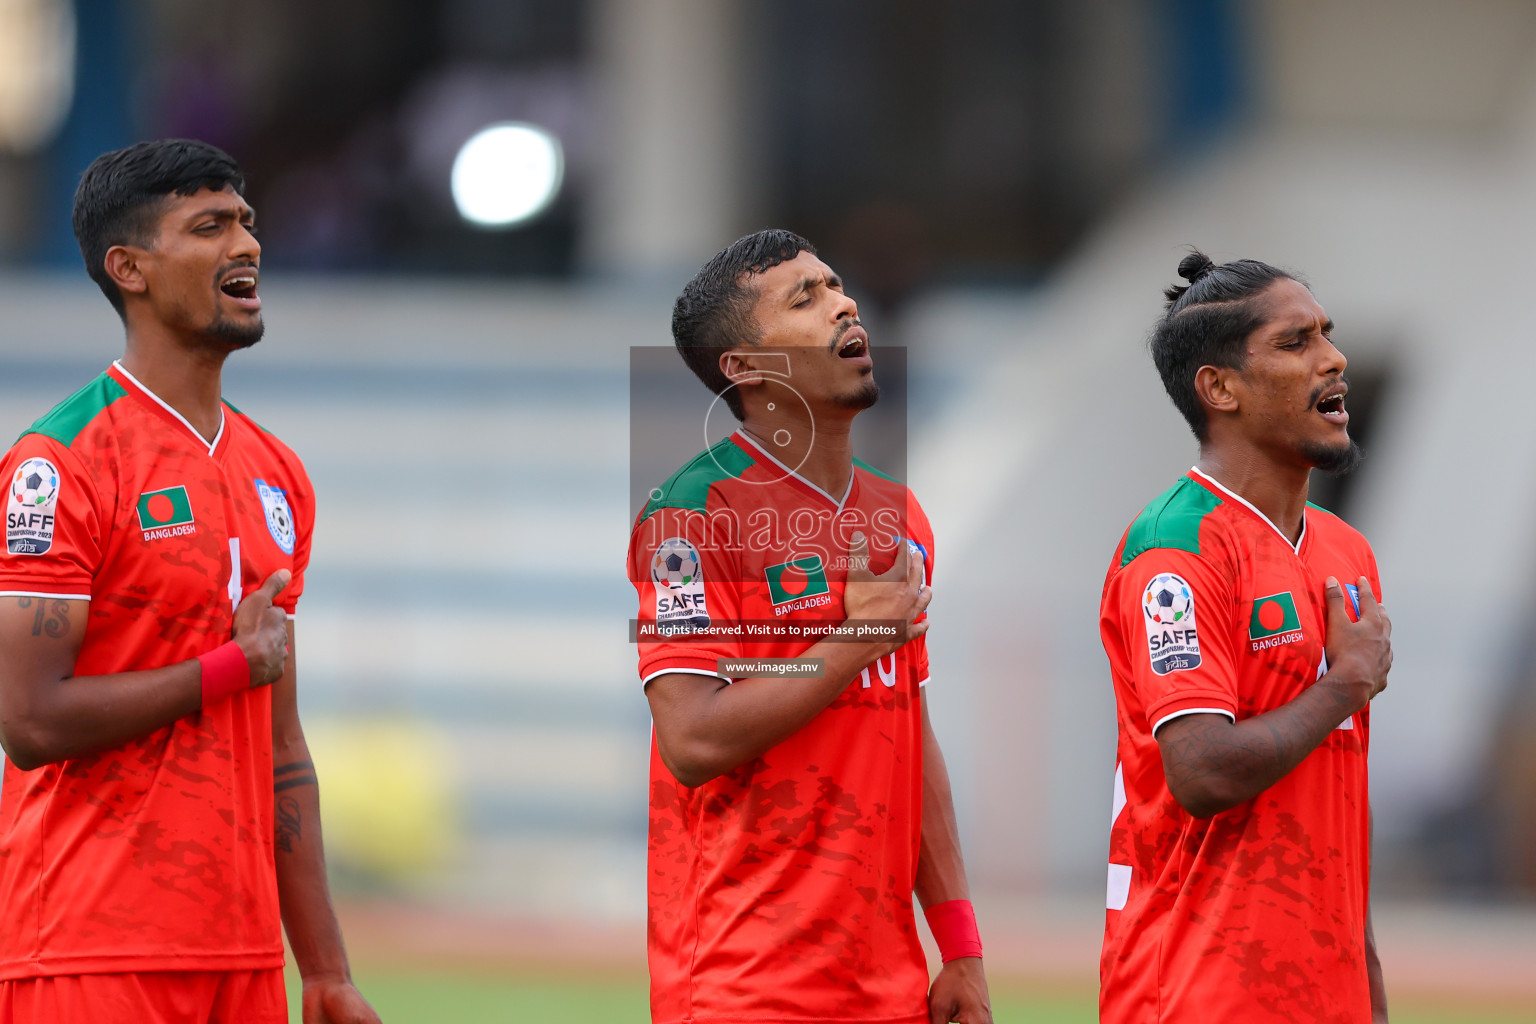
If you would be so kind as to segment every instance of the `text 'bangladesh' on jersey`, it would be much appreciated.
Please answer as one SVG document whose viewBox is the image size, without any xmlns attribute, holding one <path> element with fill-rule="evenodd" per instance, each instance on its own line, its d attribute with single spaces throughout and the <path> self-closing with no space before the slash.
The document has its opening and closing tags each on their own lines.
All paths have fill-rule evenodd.
<svg viewBox="0 0 1536 1024">
<path fill-rule="evenodd" d="M 226 404 L 221 431 L 211 444 L 117 364 L 33 425 L 0 463 L 7 483 L 7 548 L 0 556 L 0 591 L 36 611 L 36 633 L 89 622 L 73 673 L 81 677 L 164 667 L 207 653 L 232 638 L 234 605 L 280 567 L 294 575 L 276 603 L 291 614 L 304 588 L 314 514 L 311 485 L 299 459 L 282 443 Z M 275 875 L 270 689 L 245 691 L 116 749 L 25 772 L 5 764 L 0 810 L 0 979 L 105 972 L 255 970 L 282 966 L 283 954 Z"/>
<path fill-rule="evenodd" d="M 1294 547 L 1255 507 L 1194 470 L 1140 513 L 1120 543 L 1105 578 L 1100 625 L 1116 695 L 1118 728 L 1101 973 L 1100 1019 L 1106 1024 L 1205 1024 L 1209 1022 L 1354 1024 L 1371 1020 L 1365 949 L 1369 880 L 1369 809 L 1367 771 L 1369 708 L 1349 718 L 1289 774 L 1250 801 L 1202 821 L 1180 807 L 1167 787 L 1156 730 L 1182 715 L 1214 713 L 1239 722 L 1284 705 L 1315 683 L 1325 669 L 1326 577 L 1352 582 L 1364 575 L 1380 595 L 1375 558 L 1363 537 L 1330 512 L 1308 506 L 1300 540 Z"/>
</svg>

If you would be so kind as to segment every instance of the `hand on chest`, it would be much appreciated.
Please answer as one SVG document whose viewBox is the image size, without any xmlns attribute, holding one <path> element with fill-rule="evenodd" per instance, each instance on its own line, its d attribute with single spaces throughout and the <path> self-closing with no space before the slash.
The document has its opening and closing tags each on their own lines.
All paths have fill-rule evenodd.
<svg viewBox="0 0 1536 1024">
<path fill-rule="evenodd" d="M 1345 558 L 1324 553 L 1308 558 L 1293 556 L 1287 560 L 1253 564 L 1241 579 L 1233 629 L 1239 639 L 1238 660 L 1240 675 L 1249 678 L 1251 696 L 1262 706 L 1272 706 L 1290 700 L 1326 672 L 1327 610 L 1324 581 L 1331 575 L 1344 582 L 1359 579 L 1365 569 Z M 1349 600 L 1348 614 L 1352 620 L 1358 616 L 1358 589 L 1353 582 L 1344 584 Z"/>
</svg>

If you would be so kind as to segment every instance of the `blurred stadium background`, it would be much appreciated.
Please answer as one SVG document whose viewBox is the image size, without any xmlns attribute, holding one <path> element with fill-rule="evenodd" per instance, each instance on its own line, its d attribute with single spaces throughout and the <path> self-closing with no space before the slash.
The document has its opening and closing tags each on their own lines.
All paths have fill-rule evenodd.
<svg viewBox="0 0 1536 1024">
<path fill-rule="evenodd" d="M 314 558 L 300 617 L 301 700 L 323 781 L 327 843 L 359 976 L 392 1021 L 643 1020 L 643 858 L 648 717 L 623 632 L 634 601 L 622 567 L 629 523 L 628 349 L 667 343 L 671 298 L 697 265 L 734 236 L 769 223 L 802 231 L 849 280 L 877 342 L 908 348 L 908 472 L 939 537 L 933 712 L 952 764 L 1001 1021 L 1091 1021 L 1113 762 L 1114 710 L 1095 619 L 1103 570 L 1124 524 L 1194 458 L 1194 444 L 1164 397 L 1141 344 L 1185 245 L 1293 266 L 1312 281 L 1352 362 L 1352 425 L 1370 455 L 1356 476 L 1319 483 L 1320 500 L 1360 526 L 1377 546 L 1398 646 L 1392 685 L 1373 712 L 1379 934 L 1398 1021 L 1536 1021 L 1536 534 L 1526 521 L 1536 503 L 1536 308 L 1536 5 L 1524 0 L 695 0 L 212 0 L 0 0 L 0 431 L 11 436 L 118 354 L 121 329 L 80 268 L 67 217 L 77 175 L 96 153 L 145 137 L 192 135 L 228 148 L 246 167 L 265 245 L 267 341 L 229 364 L 226 393 L 305 456 L 321 499 Z"/>
</svg>

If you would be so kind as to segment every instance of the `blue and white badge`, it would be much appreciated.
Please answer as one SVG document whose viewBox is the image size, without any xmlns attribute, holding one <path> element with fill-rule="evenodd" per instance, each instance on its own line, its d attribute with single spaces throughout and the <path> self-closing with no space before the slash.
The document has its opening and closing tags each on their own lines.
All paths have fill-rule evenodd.
<svg viewBox="0 0 1536 1024">
<path fill-rule="evenodd" d="M 254 482 L 264 510 L 266 522 L 274 540 L 282 551 L 289 556 L 293 554 L 296 535 L 292 512 L 287 500 L 285 491 L 271 486 L 259 478 L 255 478 Z"/>
</svg>

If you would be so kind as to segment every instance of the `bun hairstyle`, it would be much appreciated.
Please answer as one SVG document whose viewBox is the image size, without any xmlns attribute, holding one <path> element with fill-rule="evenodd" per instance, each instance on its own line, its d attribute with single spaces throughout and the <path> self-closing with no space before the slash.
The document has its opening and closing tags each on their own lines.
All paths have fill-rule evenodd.
<svg viewBox="0 0 1536 1024">
<path fill-rule="evenodd" d="M 1260 261 L 1245 259 L 1219 264 L 1202 252 L 1193 248 L 1178 264 L 1177 273 L 1187 284 L 1170 286 L 1163 291 L 1167 303 L 1165 313 L 1152 332 L 1148 345 L 1166 391 L 1200 441 L 1206 440 L 1207 415 L 1194 388 L 1194 376 L 1202 365 L 1241 369 L 1247 337 L 1265 322 L 1264 312 L 1256 298 L 1280 279 L 1300 280 L 1293 275 Z"/>
<path fill-rule="evenodd" d="M 1216 268 L 1216 264 L 1206 255 L 1198 250 L 1193 249 L 1178 263 L 1177 272 L 1189 284 L 1169 286 L 1164 292 L 1165 298 L 1171 303 L 1175 301 L 1187 291 L 1189 287 L 1198 282 Z"/>
</svg>

